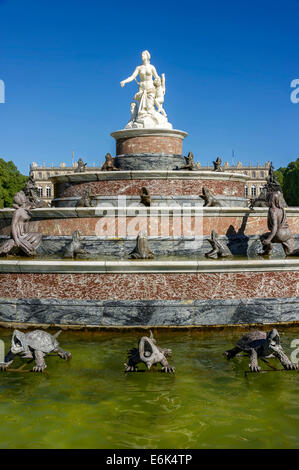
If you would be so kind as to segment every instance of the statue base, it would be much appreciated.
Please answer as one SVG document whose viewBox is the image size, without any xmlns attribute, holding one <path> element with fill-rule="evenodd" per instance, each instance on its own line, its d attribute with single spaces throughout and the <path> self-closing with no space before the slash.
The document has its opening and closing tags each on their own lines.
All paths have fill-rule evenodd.
<svg viewBox="0 0 299 470">
<path fill-rule="evenodd" d="M 171 170 L 178 169 L 184 165 L 185 161 L 182 152 L 182 147 L 183 139 L 189 134 L 180 130 L 151 128 L 153 129 L 125 129 L 111 133 L 111 136 L 115 138 L 116 142 L 116 151 L 115 166 L 123 170 Z"/>
</svg>

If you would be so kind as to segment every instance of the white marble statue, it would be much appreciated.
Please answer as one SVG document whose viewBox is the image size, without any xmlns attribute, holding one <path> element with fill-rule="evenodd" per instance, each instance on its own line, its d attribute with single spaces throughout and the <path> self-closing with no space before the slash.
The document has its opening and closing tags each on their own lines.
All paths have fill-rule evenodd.
<svg viewBox="0 0 299 470">
<path fill-rule="evenodd" d="M 122 87 L 135 79 L 139 87 L 138 91 L 133 98 L 136 101 L 131 103 L 131 118 L 129 122 L 126 126 L 126 129 L 131 128 L 157 128 L 172 129 L 172 125 L 168 122 L 166 113 L 163 107 L 165 91 L 165 73 L 160 77 L 155 68 L 150 62 L 150 53 L 146 50 L 141 53 L 142 65 L 137 66 L 132 75 L 126 79 L 120 82 Z M 137 75 L 141 81 L 136 80 Z"/>
</svg>

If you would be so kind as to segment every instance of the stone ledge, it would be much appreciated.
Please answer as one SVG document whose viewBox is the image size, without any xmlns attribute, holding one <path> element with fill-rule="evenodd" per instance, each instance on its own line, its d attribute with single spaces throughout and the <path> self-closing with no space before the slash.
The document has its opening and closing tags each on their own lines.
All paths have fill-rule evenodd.
<svg viewBox="0 0 299 470">
<path fill-rule="evenodd" d="M 201 170 L 192 171 L 164 170 L 133 170 L 131 171 L 120 171 L 104 172 L 100 171 L 90 172 L 74 173 L 67 175 L 63 175 L 53 176 L 50 178 L 53 184 L 62 183 L 77 183 L 97 181 L 124 180 L 161 179 L 186 179 L 207 180 L 205 179 L 224 181 L 240 181 L 245 183 L 248 179 L 248 176 L 240 173 L 207 171 Z"/>
<path fill-rule="evenodd" d="M 41 261 L 33 260 L 0 260 L 0 273 L 70 273 L 68 274 L 76 273 L 80 274 L 89 273 L 117 273 L 121 274 L 132 273 L 146 273 L 150 274 L 159 273 L 214 273 L 255 272 L 294 271 L 299 271 L 299 259 L 293 259 L 249 260 L 233 260 L 221 261 L 219 260 L 207 261 L 196 260 L 192 261 L 160 261 L 150 260 L 100 261 L 87 261 L 45 260 Z"/>
<path fill-rule="evenodd" d="M 170 216 L 175 215 L 179 212 L 180 215 L 182 207 L 178 206 L 154 206 L 150 207 L 142 206 L 136 206 L 122 207 L 118 208 L 111 205 L 107 206 L 103 206 L 86 208 L 65 207 L 55 208 L 40 208 L 32 210 L 33 220 L 38 219 L 72 218 L 101 217 L 110 215 L 114 217 L 141 216 L 157 215 L 165 213 Z M 188 209 L 188 215 L 194 216 L 213 217 L 222 217 L 239 216 L 243 217 L 247 215 L 250 217 L 267 217 L 268 213 L 268 208 L 256 208 L 252 210 L 248 208 L 240 207 L 214 207 L 192 206 Z M 0 210 L 0 219 L 11 219 L 15 209 L 6 208 Z M 285 210 L 288 217 L 299 216 L 299 207 L 290 207 Z M 121 201 L 122 196 L 119 197 Z"/>
<path fill-rule="evenodd" d="M 115 131 L 110 134 L 115 140 L 122 139 L 127 139 L 136 137 L 155 136 L 170 137 L 179 138 L 182 140 L 187 137 L 188 133 L 184 131 L 175 129 L 150 128 L 137 128 L 135 129 L 123 129 Z"/>
</svg>

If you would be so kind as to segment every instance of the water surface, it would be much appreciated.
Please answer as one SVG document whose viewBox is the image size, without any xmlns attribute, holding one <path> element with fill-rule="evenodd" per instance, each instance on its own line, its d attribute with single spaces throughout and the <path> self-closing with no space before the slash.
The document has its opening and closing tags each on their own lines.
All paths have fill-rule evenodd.
<svg viewBox="0 0 299 470">
<path fill-rule="evenodd" d="M 126 357 L 126 351 L 137 344 L 137 339 L 143 334 L 138 332 L 63 332 L 60 337 L 60 346 L 72 352 L 72 361 L 66 362 L 57 357 L 46 357 L 48 374 L 0 372 L 0 448 L 7 448 L 299 448 L 299 374 L 295 372 L 274 372 L 244 375 L 244 371 L 248 369 L 248 358 L 241 357 L 228 362 L 221 353 L 231 347 L 241 334 L 236 331 L 193 332 L 159 330 L 156 334 L 158 345 L 173 349 L 173 358 L 169 361 L 177 367 L 174 376 L 155 371 L 124 374 L 124 364 Z M 292 351 L 290 344 L 292 339 L 299 338 L 299 328 L 281 330 L 281 339 L 288 355 Z M 0 330 L 1 337 L 6 342 L 6 351 L 10 342 L 11 331 Z M 14 362 L 16 367 L 22 364 L 22 360 L 18 359 Z M 271 360 L 271 364 L 280 367 L 278 362 Z"/>
</svg>

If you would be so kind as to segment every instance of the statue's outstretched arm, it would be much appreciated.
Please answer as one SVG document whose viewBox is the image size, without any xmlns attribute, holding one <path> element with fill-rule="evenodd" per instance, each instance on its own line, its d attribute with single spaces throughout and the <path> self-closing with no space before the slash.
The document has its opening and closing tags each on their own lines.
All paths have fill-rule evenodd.
<svg viewBox="0 0 299 470">
<path fill-rule="evenodd" d="M 138 75 L 139 71 L 139 66 L 137 66 L 135 70 L 131 76 L 130 76 L 126 79 L 120 82 L 121 87 L 124 87 L 125 84 L 130 82 L 134 80 Z"/>
</svg>

